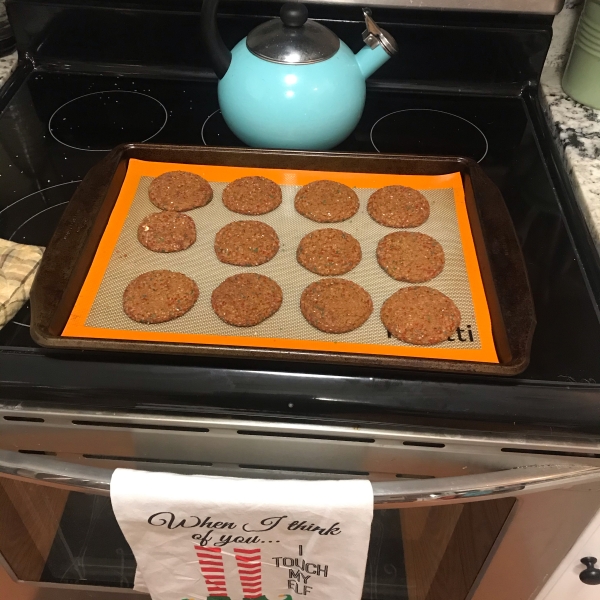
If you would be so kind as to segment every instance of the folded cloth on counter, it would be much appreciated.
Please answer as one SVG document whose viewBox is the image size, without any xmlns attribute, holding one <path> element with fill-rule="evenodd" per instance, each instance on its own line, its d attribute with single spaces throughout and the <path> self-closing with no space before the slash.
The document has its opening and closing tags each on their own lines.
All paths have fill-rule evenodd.
<svg viewBox="0 0 600 600">
<path fill-rule="evenodd" d="M 32 283 L 43 254 L 44 248 L 36 246 L 25 245 L 10 241 L 0 239 L 0 329 L 9 321 L 10 321 L 28 299 Z"/>
<path fill-rule="evenodd" d="M 148 592 L 154 600 L 296 600 L 305 596 L 317 600 L 361 600 L 373 510 L 373 490 L 368 480 L 321 481 L 279 480 L 257 480 L 203 476 L 194 476 L 116 469 L 111 481 L 111 499 L 115 516 L 137 560 L 135 590 Z"/>
</svg>

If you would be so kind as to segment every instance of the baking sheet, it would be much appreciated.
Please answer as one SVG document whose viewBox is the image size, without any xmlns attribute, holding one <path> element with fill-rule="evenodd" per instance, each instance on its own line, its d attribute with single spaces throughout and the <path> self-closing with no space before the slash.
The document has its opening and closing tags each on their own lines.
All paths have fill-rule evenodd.
<svg viewBox="0 0 600 600">
<path fill-rule="evenodd" d="M 148 162 L 132 159 L 119 196 L 87 277 L 62 335 L 68 337 L 106 338 L 361 353 L 489 362 L 498 362 L 494 346 L 489 313 L 469 225 L 460 173 L 438 176 L 413 176 L 247 168 Z M 378 266 L 375 253 L 379 239 L 396 229 L 382 226 L 371 219 L 366 210 L 368 196 L 379 187 L 394 184 L 406 185 L 421 190 L 430 202 L 431 215 L 423 225 L 408 230 L 427 233 L 439 241 L 446 255 L 445 269 L 427 284 L 450 296 L 462 312 L 461 330 L 446 341 L 434 346 L 412 346 L 389 337 L 379 318 L 380 305 L 395 291 L 410 284 L 394 281 Z M 357 267 L 342 277 L 362 285 L 371 295 L 375 309 L 364 326 L 345 334 L 325 334 L 306 322 L 299 309 L 300 295 L 307 285 L 321 278 L 296 263 L 296 247 L 304 235 L 322 227 L 334 227 L 352 234 L 361 244 L 363 259 Z M 158 209 L 148 200 L 147 190 L 152 178 L 171 170 L 186 170 L 200 174 L 211 183 L 215 194 L 211 204 L 186 213 L 197 223 L 197 242 L 185 251 L 167 254 L 153 253 L 137 242 L 137 227 L 143 218 Z M 129 319 L 122 310 L 122 294 L 128 283 L 140 274 L 153 269 L 168 269 L 181 272 L 197 281 L 200 291 L 199 300 L 189 313 L 173 321 L 154 325 L 139 324 Z M 281 310 L 256 327 L 238 328 L 225 324 L 214 314 L 210 302 L 211 292 L 226 278 L 239 272 L 257 272 L 273 278 L 282 287 L 284 298 Z M 280 250 L 273 260 L 257 267 L 236 267 L 218 262 L 213 247 L 215 234 L 229 222 L 247 219 L 260 220 L 272 226 L 280 237 Z M 332 179 L 353 187 L 360 199 L 360 208 L 355 216 L 343 223 L 317 224 L 298 214 L 293 205 L 294 194 L 302 185 L 318 179 Z M 225 208 L 221 201 L 222 191 L 229 181 L 248 175 L 263 175 L 282 185 L 283 203 L 275 211 L 255 218 L 237 214 Z"/>
</svg>

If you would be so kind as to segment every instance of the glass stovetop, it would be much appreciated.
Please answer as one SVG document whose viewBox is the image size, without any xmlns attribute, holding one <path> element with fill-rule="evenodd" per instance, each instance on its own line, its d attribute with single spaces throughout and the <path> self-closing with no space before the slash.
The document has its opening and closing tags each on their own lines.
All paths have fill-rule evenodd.
<svg viewBox="0 0 600 600">
<path fill-rule="evenodd" d="M 600 325 L 561 215 L 561 210 L 538 148 L 523 100 L 517 97 L 492 97 L 414 93 L 396 90 L 369 89 L 364 115 L 354 133 L 335 150 L 344 151 L 409 153 L 441 155 L 465 155 L 475 159 L 500 188 L 511 213 L 523 248 L 535 302 L 538 324 L 534 338 L 530 365 L 522 378 L 551 381 L 600 381 Z M 218 109 L 215 81 L 184 81 L 41 72 L 33 72 L 0 116 L 0 237 L 28 244 L 47 245 L 65 206 L 83 177 L 112 147 L 124 142 L 141 142 L 243 146 L 227 128 Z M 29 306 L 25 306 L 0 333 L 0 347 L 35 349 L 29 334 Z"/>
</svg>

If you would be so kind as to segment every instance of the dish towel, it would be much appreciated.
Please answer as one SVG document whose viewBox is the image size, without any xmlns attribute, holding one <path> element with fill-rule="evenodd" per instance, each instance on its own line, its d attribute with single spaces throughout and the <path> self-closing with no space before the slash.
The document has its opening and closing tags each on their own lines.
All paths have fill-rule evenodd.
<svg viewBox="0 0 600 600">
<path fill-rule="evenodd" d="M 373 510 L 373 492 L 370 482 L 365 480 L 330 481 L 256 480 L 219 477 L 183 475 L 116 469 L 111 480 L 111 502 L 118 522 L 135 556 L 138 568 L 134 590 L 148 592 L 154 600 L 297 600 L 306 597 L 316 600 L 361 600 Z"/>
<path fill-rule="evenodd" d="M 32 283 L 42 257 L 44 248 L 36 246 L 25 245 L 5 240 L 0 238 L 0 329 L 9 322 L 28 299 Z"/>
</svg>

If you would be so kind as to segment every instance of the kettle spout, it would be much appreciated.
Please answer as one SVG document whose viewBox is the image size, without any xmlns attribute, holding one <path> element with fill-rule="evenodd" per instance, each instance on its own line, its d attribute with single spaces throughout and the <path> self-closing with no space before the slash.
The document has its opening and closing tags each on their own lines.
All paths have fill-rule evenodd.
<svg viewBox="0 0 600 600">
<path fill-rule="evenodd" d="M 364 78 L 366 79 L 388 61 L 391 57 L 383 48 L 381 45 L 371 49 L 369 46 L 365 46 L 355 55 L 355 59 Z"/>
<path fill-rule="evenodd" d="M 366 30 L 363 33 L 363 39 L 366 45 L 354 56 L 362 74 L 365 79 L 369 77 L 395 54 L 398 52 L 398 47 L 396 42 L 392 36 L 386 31 L 380 28 L 371 17 L 371 11 L 367 8 L 363 8 L 363 13 L 365 17 Z"/>
</svg>

